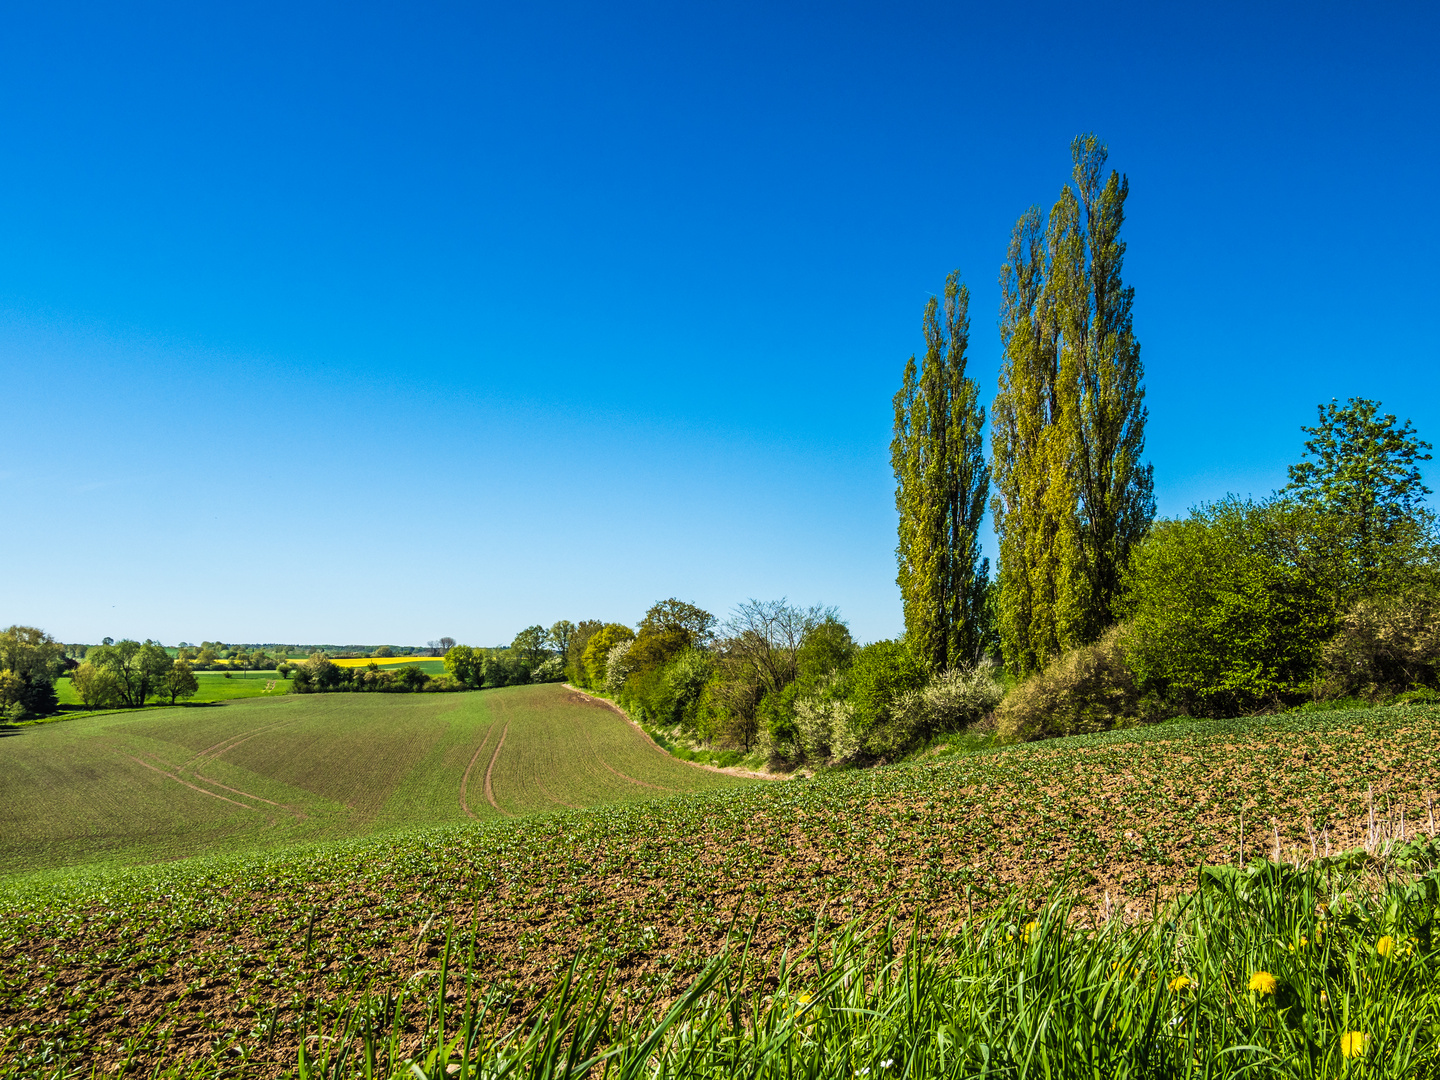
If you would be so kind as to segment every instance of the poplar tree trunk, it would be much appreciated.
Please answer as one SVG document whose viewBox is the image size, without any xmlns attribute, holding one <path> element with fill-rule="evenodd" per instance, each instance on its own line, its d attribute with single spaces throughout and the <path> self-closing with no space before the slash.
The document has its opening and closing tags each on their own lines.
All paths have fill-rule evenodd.
<svg viewBox="0 0 1440 1080">
<path fill-rule="evenodd" d="M 892 454 L 898 514 L 897 579 L 902 594 L 907 640 L 913 650 L 936 670 L 977 661 L 983 644 L 988 562 L 980 557 L 978 533 L 988 494 L 989 476 L 983 449 L 984 408 L 978 404 L 978 387 L 966 373 L 969 325 L 968 292 L 955 271 L 946 280 L 943 311 L 936 297 L 928 302 L 922 322 L 927 351 L 919 369 L 913 355 L 905 366 L 901 389 L 894 398 L 895 415 Z"/>
</svg>

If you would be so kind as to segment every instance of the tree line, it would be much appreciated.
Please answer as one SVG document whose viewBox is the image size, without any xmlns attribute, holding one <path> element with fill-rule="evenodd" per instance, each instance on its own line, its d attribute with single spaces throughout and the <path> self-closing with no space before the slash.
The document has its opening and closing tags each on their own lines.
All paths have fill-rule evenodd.
<svg viewBox="0 0 1440 1080">
<path fill-rule="evenodd" d="M 680 743 L 733 751 L 733 758 L 756 752 L 776 763 L 789 765 L 894 760 L 938 733 L 973 723 L 994 707 L 1003 692 L 987 666 L 943 673 L 938 679 L 904 643 L 888 641 L 859 645 L 833 607 L 800 607 L 785 600 L 742 602 L 724 621 L 691 603 L 672 598 L 653 604 L 635 629 L 620 623 L 586 619 L 577 625 L 566 653 L 566 672 L 574 684 L 608 695 L 628 708 L 634 717 Z"/>
</svg>

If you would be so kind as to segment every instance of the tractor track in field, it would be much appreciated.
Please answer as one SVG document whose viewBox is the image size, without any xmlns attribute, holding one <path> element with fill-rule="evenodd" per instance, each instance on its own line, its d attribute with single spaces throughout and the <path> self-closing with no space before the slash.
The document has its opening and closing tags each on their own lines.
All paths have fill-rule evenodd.
<svg viewBox="0 0 1440 1080">
<path fill-rule="evenodd" d="M 503 747 L 509 726 L 508 721 L 502 730 L 499 741 L 492 756 L 486 771 L 484 781 L 484 792 L 487 799 L 496 810 L 508 818 L 514 816 L 500 808 L 494 796 L 492 782 L 493 769 Z"/>
<path fill-rule="evenodd" d="M 268 724 L 256 729 L 232 735 L 215 743 L 191 757 L 183 765 L 174 768 L 176 774 L 188 773 L 194 780 L 213 786 L 254 801 L 266 804 L 294 815 L 299 821 L 309 817 L 301 808 L 266 798 L 231 786 L 200 773 L 199 768 L 219 760 L 222 755 L 263 734 L 292 724 L 297 721 L 293 719 L 278 723 Z M 195 790 L 204 790 L 176 776 L 174 778 Z M 236 803 L 250 809 L 257 809 L 246 804 Z M 211 792 L 206 792 L 218 798 L 226 798 Z"/>
<path fill-rule="evenodd" d="M 288 720 L 270 724 L 238 734 L 233 734 L 203 750 L 189 759 L 181 766 L 179 770 L 194 772 L 198 765 L 208 760 L 213 760 L 258 736 L 267 732 L 294 724 L 299 721 L 299 717 Z"/>
<path fill-rule="evenodd" d="M 176 775 L 126 752 L 116 750 L 122 756 L 128 758 L 138 764 L 190 789 L 253 812 L 259 812 L 257 808 L 197 786 Z"/>
<path fill-rule="evenodd" d="M 459 792 L 459 799 L 460 805 L 465 814 L 472 819 L 478 819 L 477 815 L 469 808 L 467 798 L 467 788 L 471 773 L 486 745 L 495 725 L 493 720 L 486 730 L 463 775 Z"/>
<path fill-rule="evenodd" d="M 603 767 L 616 776 L 630 783 L 654 790 L 669 793 L 675 790 L 634 778 L 616 769 L 607 762 L 595 746 L 593 739 L 588 730 L 584 733 L 594 758 Z"/>
</svg>

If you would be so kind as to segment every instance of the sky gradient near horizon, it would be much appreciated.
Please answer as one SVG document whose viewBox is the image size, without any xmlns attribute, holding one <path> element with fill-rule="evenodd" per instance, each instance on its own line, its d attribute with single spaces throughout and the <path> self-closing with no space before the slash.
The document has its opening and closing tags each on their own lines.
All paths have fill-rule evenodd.
<svg viewBox="0 0 1440 1080">
<path fill-rule="evenodd" d="M 1227 494 L 1263 495 L 1283 484 L 1319 402 L 1365 395 L 1440 438 L 1437 221 L 1440 8 L 1424 4 L 1016 5 L 738 4 L 348 5 L 40 5 L 10 10 L 0 48 L 0 385 L 4 386 L 0 622 L 39 625 L 66 642 L 112 638 L 419 644 L 442 635 L 485 646 L 561 618 L 635 622 L 653 601 L 675 595 L 722 614 L 747 597 L 836 605 L 863 641 L 903 629 L 895 572 L 890 398 L 919 339 L 922 305 L 956 267 L 972 289 L 971 371 L 989 401 L 999 364 L 997 276 L 1013 221 L 1032 203 L 1048 208 L 1069 176 L 1069 139 L 1095 130 L 1130 183 L 1126 268 L 1148 380 L 1148 448 L 1163 516 Z"/>
</svg>

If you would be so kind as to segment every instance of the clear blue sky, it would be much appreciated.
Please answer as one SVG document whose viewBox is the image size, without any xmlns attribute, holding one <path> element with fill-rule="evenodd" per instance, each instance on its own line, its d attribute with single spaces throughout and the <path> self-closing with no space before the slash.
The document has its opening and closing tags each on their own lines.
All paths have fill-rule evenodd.
<svg viewBox="0 0 1440 1080">
<path fill-rule="evenodd" d="M 0 48 L 0 432 L 0 621 L 40 625 L 67 642 L 146 635 L 164 640 L 499 643 L 528 623 L 597 617 L 634 623 L 652 601 L 676 594 L 722 614 L 748 596 L 837 605 L 862 640 L 900 631 L 888 446 L 892 397 L 928 297 L 957 266 L 973 290 L 972 370 L 989 400 L 997 370 L 997 275 L 1012 222 L 1033 202 L 1049 207 L 1068 174 L 1070 137 L 1094 129 L 1130 180 L 1127 266 L 1148 380 L 1149 446 L 1163 515 L 1230 492 L 1263 494 L 1280 485 L 1321 400 L 1372 396 L 1438 441 L 1437 8 L 1431 4 L 983 5 L 704 4 L 280 5 L 34 5 L 9 8 Z"/>
</svg>

